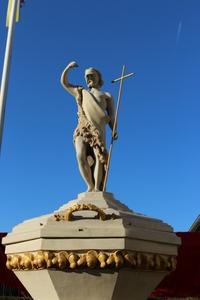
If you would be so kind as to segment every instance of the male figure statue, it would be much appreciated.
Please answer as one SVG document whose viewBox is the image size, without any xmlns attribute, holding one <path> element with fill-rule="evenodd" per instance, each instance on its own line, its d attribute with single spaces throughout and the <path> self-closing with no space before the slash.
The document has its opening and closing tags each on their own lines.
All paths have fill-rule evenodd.
<svg viewBox="0 0 200 300">
<path fill-rule="evenodd" d="M 73 68 L 78 66 L 76 62 L 70 62 L 64 70 L 61 76 L 61 84 L 71 95 L 75 97 L 78 107 L 78 125 L 74 133 L 74 141 L 79 169 L 82 176 L 88 187 L 87 192 L 96 191 L 100 191 L 102 190 L 107 160 L 107 156 L 105 136 L 105 128 L 106 124 L 109 124 L 110 128 L 113 129 L 115 115 L 114 112 L 114 104 L 112 96 L 109 93 L 101 91 L 100 89 L 103 84 L 101 73 L 98 70 L 91 68 L 85 70 L 85 78 L 88 88 L 88 90 L 80 86 L 72 85 L 68 80 L 68 71 Z M 117 138 L 117 133 L 114 134 L 115 138 Z"/>
</svg>

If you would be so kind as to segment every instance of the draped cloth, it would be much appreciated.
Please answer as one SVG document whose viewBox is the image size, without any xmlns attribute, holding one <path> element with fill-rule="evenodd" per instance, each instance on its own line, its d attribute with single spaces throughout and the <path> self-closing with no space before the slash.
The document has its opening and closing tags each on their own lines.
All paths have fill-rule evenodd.
<svg viewBox="0 0 200 300">
<path fill-rule="evenodd" d="M 107 159 L 107 155 L 105 137 L 105 125 L 111 120 L 107 114 L 101 107 L 94 95 L 88 91 L 82 88 L 78 88 L 79 94 L 76 100 L 78 107 L 78 125 L 74 133 L 74 141 L 79 136 L 83 137 L 84 142 L 90 146 L 97 155 L 101 163 L 106 166 Z M 91 166 L 94 162 L 91 151 L 88 151 L 88 160 Z M 91 163 L 92 158 L 93 162 Z"/>
</svg>

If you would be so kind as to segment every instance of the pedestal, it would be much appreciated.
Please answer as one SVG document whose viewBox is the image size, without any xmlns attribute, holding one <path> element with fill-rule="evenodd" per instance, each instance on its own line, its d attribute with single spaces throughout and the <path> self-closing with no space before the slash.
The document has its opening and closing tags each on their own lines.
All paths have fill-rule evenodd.
<svg viewBox="0 0 200 300">
<path fill-rule="evenodd" d="M 177 248 L 181 240 L 174 234 L 171 227 L 159 220 L 150 218 L 133 212 L 127 207 L 115 199 L 111 193 L 93 192 L 79 194 L 77 199 L 70 201 L 54 213 L 26 221 L 16 226 L 11 233 L 4 238 L 2 242 L 6 245 L 7 267 L 13 270 L 17 276 L 35 300 L 111 300 L 146 300 L 149 294 L 168 272 L 173 271 L 176 265 Z"/>
</svg>

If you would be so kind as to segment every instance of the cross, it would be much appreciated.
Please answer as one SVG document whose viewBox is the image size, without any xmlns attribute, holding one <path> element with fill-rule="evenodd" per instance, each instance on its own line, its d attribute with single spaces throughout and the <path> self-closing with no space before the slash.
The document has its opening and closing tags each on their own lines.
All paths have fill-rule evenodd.
<svg viewBox="0 0 200 300">
<path fill-rule="evenodd" d="M 113 144 L 115 139 L 115 135 L 117 122 L 119 109 L 120 104 L 121 100 L 122 88 L 123 81 L 124 79 L 129 77 L 135 75 L 135 73 L 130 73 L 126 75 L 124 75 L 125 73 L 125 65 L 123 65 L 122 70 L 121 77 L 118 78 L 111 81 L 111 83 L 120 82 L 119 89 L 117 104 L 115 116 L 114 123 L 112 131 L 112 135 L 111 142 L 109 150 L 107 163 L 106 167 L 106 171 L 104 180 L 103 185 L 103 191 L 107 190 L 106 189 L 106 187 L 108 176 L 109 170 L 111 157 L 112 153 Z"/>
</svg>

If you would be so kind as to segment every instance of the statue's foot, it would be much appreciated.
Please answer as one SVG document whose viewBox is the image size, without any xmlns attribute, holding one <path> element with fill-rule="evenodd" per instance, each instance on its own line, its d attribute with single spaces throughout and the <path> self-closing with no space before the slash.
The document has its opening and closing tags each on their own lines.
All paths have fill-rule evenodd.
<svg viewBox="0 0 200 300">
<path fill-rule="evenodd" d="M 90 185 L 87 190 L 87 192 L 93 192 L 94 191 L 94 187 L 90 187 Z"/>
<path fill-rule="evenodd" d="M 93 190 L 96 192 L 100 192 L 100 189 L 96 188 Z"/>
</svg>

